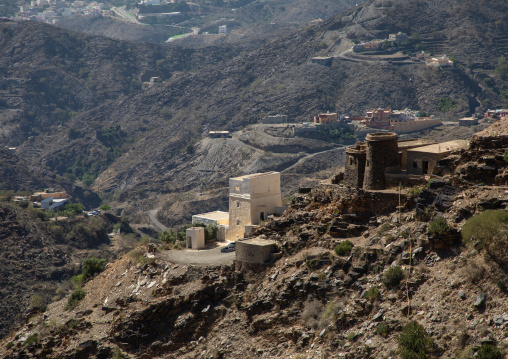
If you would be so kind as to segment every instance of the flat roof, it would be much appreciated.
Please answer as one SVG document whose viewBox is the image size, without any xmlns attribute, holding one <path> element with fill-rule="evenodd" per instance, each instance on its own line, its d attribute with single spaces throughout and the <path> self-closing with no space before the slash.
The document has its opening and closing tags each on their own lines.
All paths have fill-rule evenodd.
<svg viewBox="0 0 508 359">
<path fill-rule="evenodd" d="M 211 212 L 200 214 L 193 215 L 193 217 L 199 217 L 208 219 L 217 220 L 227 218 L 229 219 L 229 212 L 219 211 L 215 211 Z"/>
<path fill-rule="evenodd" d="M 398 143 L 398 147 L 399 149 L 403 149 L 409 147 L 420 147 L 435 144 L 435 142 L 433 141 L 428 140 L 424 139 L 409 139 L 407 140 L 399 140 Z"/>
<path fill-rule="evenodd" d="M 454 140 L 456 141 L 451 141 L 420 147 L 414 148 L 407 151 L 435 153 L 443 153 L 468 148 L 470 142 L 466 140 Z"/>
<path fill-rule="evenodd" d="M 255 173 L 253 174 L 236 177 L 230 178 L 236 180 L 240 180 L 248 178 L 252 178 L 264 176 L 278 173 L 280 172 L 271 171 L 270 172 L 260 173 Z"/>
<path fill-rule="evenodd" d="M 257 237 L 253 238 L 251 238 L 242 240 L 238 240 L 237 243 L 252 245 L 264 246 L 271 245 L 269 246 L 274 245 L 277 243 L 275 241 L 261 238 Z"/>
</svg>

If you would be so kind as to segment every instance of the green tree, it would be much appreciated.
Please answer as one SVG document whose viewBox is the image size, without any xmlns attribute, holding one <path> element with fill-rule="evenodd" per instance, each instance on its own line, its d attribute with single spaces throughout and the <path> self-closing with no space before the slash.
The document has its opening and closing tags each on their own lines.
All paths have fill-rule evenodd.
<svg viewBox="0 0 508 359">
<path fill-rule="evenodd" d="M 163 242 L 170 243 L 174 244 L 176 240 L 176 234 L 171 229 L 168 231 L 164 231 L 160 233 L 159 234 L 158 236 L 161 241 Z"/>
</svg>

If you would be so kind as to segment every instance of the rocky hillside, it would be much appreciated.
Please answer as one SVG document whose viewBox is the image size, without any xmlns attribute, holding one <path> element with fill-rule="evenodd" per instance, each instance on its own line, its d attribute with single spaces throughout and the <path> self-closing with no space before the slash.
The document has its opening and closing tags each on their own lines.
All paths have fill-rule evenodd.
<svg viewBox="0 0 508 359">
<path fill-rule="evenodd" d="M 115 356 L 171 358 L 177 357 L 220 358 L 256 357 L 263 358 L 325 357 L 336 358 L 387 358 L 413 354 L 417 357 L 470 358 L 490 352 L 501 358 L 506 348 L 506 293 L 505 252 L 493 251 L 506 245 L 508 195 L 504 186 L 478 186 L 477 182 L 463 177 L 459 166 L 450 173 L 418 187 L 403 189 L 401 213 L 396 211 L 399 199 L 398 190 L 362 191 L 335 184 L 323 184 L 308 194 L 295 195 L 287 211 L 280 217 L 267 220 L 257 234 L 277 241 L 281 258 L 267 265 L 247 266 L 240 264 L 203 267 L 167 262 L 163 250 L 142 260 L 136 255 L 117 260 L 84 287 L 87 294 L 74 309 L 64 311 L 66 300 L 51 304 L 43 315 L 35 316 L 1 342 L 0 353 L 7 358 L 45 357 L 50 358 L 109 358 Z M 480 136 L 484 151 L 496 151 L 491 134 L 490 129 Z M 473 156 L 476 141 L 471 149 L 454 155 L 464 159 Z M 485 227 L 476 223 L 478 216 L 489 217 L 491 225 Z M 501 173 L 508 165 L 497 163 Z M 412 331 L 405 326 L 415 321 Z M 496 176 L 483 169 L 484 176 Z M 471 229 L 480 229 L 471 238 Z M 492 212 L 502 220 L 492 220 Z"/>
<path fill-rule="evenodd" d="M 3 196 L 0 203 L 0 256 L 2 263 L 0 267 L 0 300 L 3 304 L 0 308 L 0 337 L 9 333 L 13 325 L 19 323 L 29 314 L 44 310 L 47 304 L 66 295 L 72 286 L 68 279 L 80 272 L 81 263 L 87 258 L 94 256 L 110 259 L 114 259 L 117 253 L 121 253 L 124 249 L 112 246 L 107 234 L 111 232 L 113 225 L 119 221 L 116 217 L 109 215 L 85 218 L 48 218 L 42 210 L 28 207 L 28 203 L 15 204 L 7 202 Z"/>
</svg>

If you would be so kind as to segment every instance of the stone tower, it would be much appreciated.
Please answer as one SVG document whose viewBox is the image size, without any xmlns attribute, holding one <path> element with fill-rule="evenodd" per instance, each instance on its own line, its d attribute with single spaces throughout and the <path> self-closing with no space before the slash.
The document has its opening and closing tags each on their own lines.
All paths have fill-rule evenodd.
<svg viewBox="0 0 508 359">
<path fill-rule="evenodd" d="M 400 171 L 400 161 L 398 151 L 397 135 L 394 133 L 372 133 L 367 135 L 366 139 L 367 145 L 366 156 L 365 173 L 363 187 L 369 190 L 380 190 L 386 188 L 386 180 L 385 173 L 395 173 Z"/>
<path fill-rule="evenodd" d="M 363 188 L 366 159 L 366 144 L 363 142 L 357 142 L 354 147 L 350 147 L 346 148 L 346 161 L 344 175 L 344 184 L 357 188 Z"/>
</svg>

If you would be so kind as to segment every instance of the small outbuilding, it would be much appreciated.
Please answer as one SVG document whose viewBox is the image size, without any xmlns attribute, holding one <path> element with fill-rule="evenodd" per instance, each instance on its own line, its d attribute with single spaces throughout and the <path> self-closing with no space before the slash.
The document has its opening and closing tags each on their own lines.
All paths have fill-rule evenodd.
<svg viewBox="0 0 508 359">
<path fill-rule="evenodd" d="M 407 174 L 422 175 L 432 174 L 435 166 L 439 160 L 448 156 L 453 152 L 468 148 L 469 144 L 469 141 L 463 140 L 455 140 L 457 141 L 452 141 L 441 143 L 415 148 L 407 151 L 407 165 L 406 170 Z"/>
<path fill-rule="evenodd" d="M 273 258 L 272 253 L 276 250 L 276 245 L 275 241 L 265 239 L 257 237 L 255 238 L 244 239 L 236 241 L 236 260 L 241 262 L 254 263 L 262 264 L 267 262 Z"/>
<path fill-rule="evenodd" d="M 469 126 L 478 125 L 478 119 L 470 117 L 465 117 L 467 118 L 463 118 L 459 119 L 459 126 Z"/>
<path fill-rule="evenodd" d="M 189 249 L 200 249 L 205 248 L 205 229 L 202 227 L 191 227 L 186 230 L 186 248 Z"/>
</svg>

